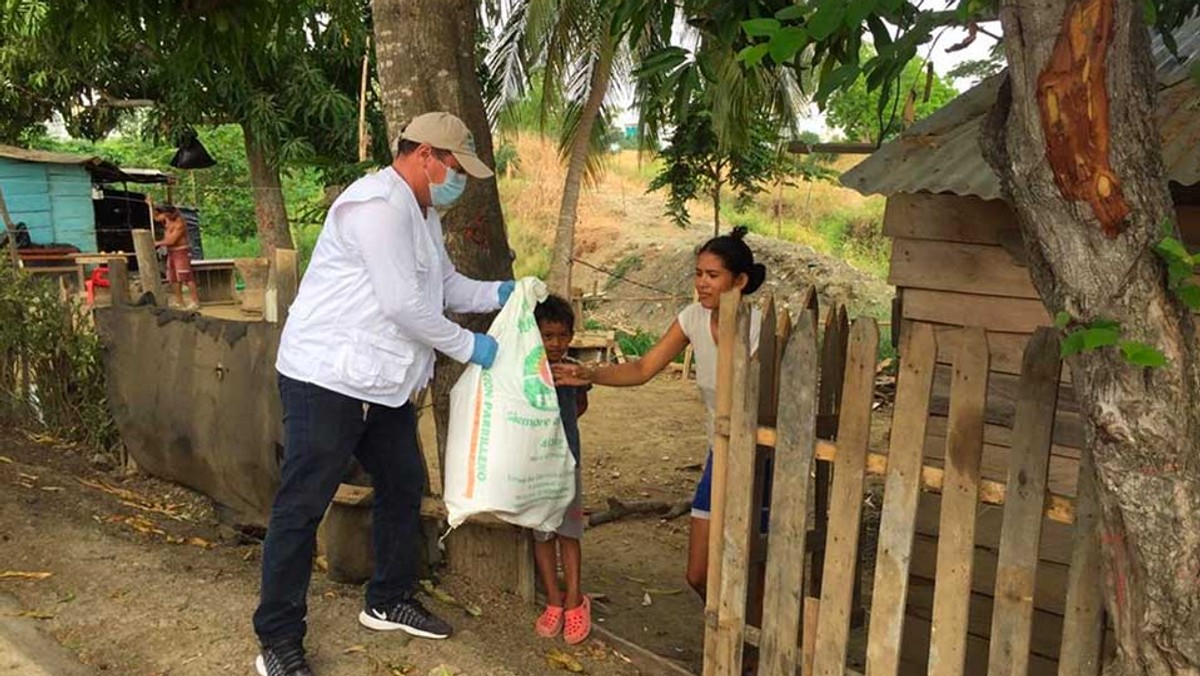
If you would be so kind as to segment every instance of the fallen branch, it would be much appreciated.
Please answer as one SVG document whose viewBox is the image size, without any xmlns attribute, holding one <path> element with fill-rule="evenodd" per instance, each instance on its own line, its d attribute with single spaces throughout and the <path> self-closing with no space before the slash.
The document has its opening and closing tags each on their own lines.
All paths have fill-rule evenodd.
<svg viewBox="0 0 1200 676">
<path fill-rule="evenodd" d="M 671 502 L 656 500 L 622 502 L 617 498 L 607 498 L 608 509 L 588 516 L 588 526 L 593 527 L 632 516 L 660 515 L 669 519 L 676 518 L 690 510 L 690 500 L 684 500 Z"/>
</svg>

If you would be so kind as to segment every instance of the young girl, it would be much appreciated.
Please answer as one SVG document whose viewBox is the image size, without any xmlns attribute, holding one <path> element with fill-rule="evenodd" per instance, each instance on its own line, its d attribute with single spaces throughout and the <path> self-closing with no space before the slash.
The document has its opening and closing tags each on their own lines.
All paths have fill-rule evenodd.
<svg viewBox="0 0 1200 676">
<path fill-rule="evenodd" d="M 765 280 L 766 270 L 762 264 L 755 263 L 753 253 L 744 240 L 747 230 L 739 226 L 729 234 L 710 239 L 697 252 L 694 283 L 698 299 L 681 312 L 662 338 L 641 359 L 621 364 L 591 368 L 579 365 L 559 364 L 552 367 L 557 384 L 597 384 L 611 386 L 636 386 L 644 384 L 659 373 L 683 351 L 689 343 L 693 346 L 698 385 L 708 412 L 709 455 L 692 503 L 687 574 L 688 583 L 703 597 L 706 584 L 712 462 L 711 447 L 714 429 L 719 305 L 721 294 L 736 288 L 745 295 L 755 292 Z M 751 347 L 756 351 L 761 320 L 756 309 L 751 320 Z"/>
</svg>

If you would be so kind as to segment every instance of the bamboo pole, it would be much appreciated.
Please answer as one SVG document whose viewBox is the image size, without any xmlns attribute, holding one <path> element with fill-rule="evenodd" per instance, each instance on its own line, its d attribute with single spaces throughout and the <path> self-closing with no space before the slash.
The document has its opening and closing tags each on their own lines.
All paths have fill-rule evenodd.
<svg viewBox="0 0 1200 676">
<path fill-rule="evenodd" d="M 705 645 L 704 676 L 718 676 L 716 660 L 706 658 L 717 654 L 721 571 L 723 552 L 722 526 L 724 522 L 725 485 L 727 460 L 730 438 L 729 434 L 733 395 L 733 362 L 738 311 L 741 303 L 740 291 L 734 290 L 722 295 L 720 300 L 718 336 L 717 385 L 714 419 L 714 433 L 712 453 L 712 467 L 705 607 Z"/>
</svg>

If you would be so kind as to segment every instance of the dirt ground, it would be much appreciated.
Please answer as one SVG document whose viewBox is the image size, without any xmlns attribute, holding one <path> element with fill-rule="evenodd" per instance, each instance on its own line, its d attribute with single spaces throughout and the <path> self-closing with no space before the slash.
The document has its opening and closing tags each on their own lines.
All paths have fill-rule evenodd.
<svg viewBox="0 0 1200 676">
<path fill-rule="evenodd" d="M 249 673 L 256 648 L 249 620 L 257 597 L 260 545 L 218 524 L 206 498 L 154 478 L 94 467 L 83 450 L 5 431 L 0 442 L 0 571 L 50 572 L 44 580 L 0 580 L 0 592 L 14 596 L 27 617 L 40 618 L 42 627 L 86 663 L 107 674 L 166 674 Z M 559 650 L 578 661 L 589 674 L 638 674 L 611 646 L 596 638 L 578 649 L 534 638 L 531 628 L 536 611 L 511 596 L 465 585 L 448 575 L 438 582 L 450 593 L 484 609 L 479 619 L 433 600 L 430 605 L 453 621 L 459 630 L 452 641 L 431 642 L 366 632 L 354 621 L 362 600 L 358 588 L 330 582 L 319 572 L 314 575 L 309 608 L 309 648 L 319 674 L 426 674 L 445 664 L 456 674 L 527 674 L 560 673 L 546 661 L 549 651 Z M 596 391 L 591 410 L 582 420 L 586 507 L 602 508 L 608 496 L 630 499 L 683 499 L 691 495 L 705 451 L 704 412 L 693 384 L 665 378 L 641 388 Z M 683 581 L 687 539 L 687 516 L 669 522 L 655 519 L 620 521 L 589 530 L 585 536 L 586 591 L 605 595 L 597 605 L 596 621 L 619 635 L 691 667 L 700 663 L 701 604 Z"/>
</svg>

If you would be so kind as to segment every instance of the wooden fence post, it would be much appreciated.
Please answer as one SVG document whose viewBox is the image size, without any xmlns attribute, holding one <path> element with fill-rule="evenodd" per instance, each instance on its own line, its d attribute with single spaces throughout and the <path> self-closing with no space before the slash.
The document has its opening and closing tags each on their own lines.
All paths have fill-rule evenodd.
<svg viewBox="0 0 1200 676">
<path fill-rule="evenodd" d="M 156 305 L 163 304 L 165 300 L 162 295 L 162 288 L 153 235 L 149 230 L 135 229 L 132 233 L 138 266 L 139 278 L 143 291 L 152 294 Z"/>
<path fill-rule="evenodd" d="M 264 315 L 267 320 L 282 324 L 286 322 L 288 310 L 297 295 L 299 283 L 299 272 L 297 251 L 289 249 L 277 249 L 274 255 L 270 275 L 271 282 L 267 292 L 267 296 L 270 306 L 264 309 Z"/>
<path fill-rule="evenodd" d="M 825 676 L 841 676 L 844 672 L 854 589 L 857 585 L 856 574 L 864 479 L 870 430 L 875 369 L 879 339 L 878 329 L 873 319 L 859 318 L 850 333 L 837 435 L 838 449 L 834 462 L 831 508 L 820 600 L 820 619 L 818 623 L 813 673 Z"/>
<path fill-rule="evenodd" d="M 933 606 L 929 669 L 931 676 L 959 676 L 964 673 L 972 577 L 975 552 L 974 547 L 984 429 L 984 414 L 989 368 L 988 346 L 984 330 L 976 328 L 960 329 L 959 349 L 955 355 L 950 397 L 949 425 L 945 446 L 945 476 L 943 484 Z"/>
<path fill-rule="evenodd" d="M 989 676 L 1023 676 L 1028 669 L 1032 625 L 1035 573 L 1038 563 L 1050 447 L 1055 418 L 1061 369 L 1059 340 L 1055 329 L 1044 327 L 1038 330 L 1029 341 L 1024 354 L 1019 396 L 1013 430 L 1013 442 L 998 554 L 988 668 Z"/>
<path fill-rule="evenodd" d="M 1060 656 L 1060 673 L 1071 676 L 1095 676 L 1100 673 L 1103 638 L 1104 608 L 1100 551 L 1097 528 L 1100 517 L 1096 494 L 1094 470 L 1091 452 L 1084 448 L 1079 466 L 1075 518 L 1075 537 L 1069 573 L 1063 633 Z"/>
<path fill-rule="evenodd" d="M 115 306 L 127 306 L 130 302 L 128 279 L 128 263 L 124 257 L 118 257 L 108 260 L 108 273 L 112 302 Z"/>
<path fill-rule="evenodd" d="M 808 492 L 815 451 L 815 426 L 818 366 L 816 329 L 810 312 L 801 311 L 796 328 L 784 344 L 782 365 L 777 379 L 779 383 L 778 434 L 774 458 L 768 557 L 766 571 L 761 639 L 761 671 L 766 674 L 795 674 L 800 661 L 797 644 L 804 597 L 804 571 Z"/>
<path fill-rule="evenodd" d="M 937 352 L 933 326 L 919 323 L 902 336 L 900 364 L 877 553 L 867 651 L 867 672 L 875 676 L 895 676 L 899 670 L 901 640 L 906 608 L 910 564 L 920 494 L 924 441 Z"/>
<path fill-rule="evenodd" d="M 758 355 L 752 356 L 749 337 L 752 314 L 749 307 L 742 307 L 738 314 L 734 356 L 733 393 L 730 420 L 730 434 L 727 460 L 724 513 L 722 522 L 715 519 L 710 523 L 710 539 L 724 540 L 720 570 L 720 596 L 718 610 L 718 637 L 715 663 L 717 674 L 741 674 L 746 620 L 748 582 L 751 566 L 751 534 L 757 531 L 759 511 L 753 501 L 755 490 L 754 472 L 759 411 L 760 365 Z"/>
</svg>

